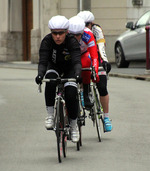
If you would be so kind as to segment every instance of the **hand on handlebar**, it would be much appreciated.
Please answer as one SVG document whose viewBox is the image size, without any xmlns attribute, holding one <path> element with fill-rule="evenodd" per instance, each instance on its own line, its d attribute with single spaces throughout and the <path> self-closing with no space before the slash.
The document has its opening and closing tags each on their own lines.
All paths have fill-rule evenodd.
<svg viewBox="0 0 150 171">
<path fill-rule="evenodd" d="M 80 84 L 82 83 L 82 79 L 80 75 L 78 73 L 76 76 L 75 74 L 76 82 Z"/>
<path fill-rule="evenodd" d="M 35 81 L 38 85 L 41 84 L 42 84 L 43 77 L 39 75 L 37 75 L 36 79 L 35 77 Z"/>
<path fill-rule="evenodd" d="M 96 72 L 94 65 L 92 68 L 92 76 L 91 74 L 92 81 L 97 83 L 98 81 L 99 83 L 99 77 L 98 72 Z"/>
<path fill-rule="evenodd" d="M 92 82 L 98 83 L 99 81 L 99 76 L 96 72 L 96 79 L 91 79 L 94 81 Z"/>
<path fill-rule="evenodd" d="M 103 67 L 108 75 L 109 71 L 110 73 L 111 68 L 111 64 L 109 62 L 103 61 L 102 66 L 103 64 Z"/>
</svg>

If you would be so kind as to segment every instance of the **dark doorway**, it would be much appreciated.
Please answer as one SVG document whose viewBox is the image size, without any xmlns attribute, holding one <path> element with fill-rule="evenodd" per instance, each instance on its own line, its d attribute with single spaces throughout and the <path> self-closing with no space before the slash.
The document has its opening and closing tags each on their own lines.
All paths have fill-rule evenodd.
<svg viewBox="0 0 150 171">
<path fill-rule="evenodd" d="M 31 30 L 33 27 L 33 5 L 32 0 L 22 0 L 22 11 L 23 15 L 22 13 L 23 19 L 23 59 L 24 61 L 28 61 L 31 60 Z"/>
</svg>

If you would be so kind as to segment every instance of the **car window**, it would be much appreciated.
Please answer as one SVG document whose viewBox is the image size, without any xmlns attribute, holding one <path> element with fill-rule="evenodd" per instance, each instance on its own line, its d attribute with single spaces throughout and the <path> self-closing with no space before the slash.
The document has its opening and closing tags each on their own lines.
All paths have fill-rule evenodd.
<svg viewBox="0 0 150 171">
<path fill-rule="evenodd" d="M 147 24 L 150 24 L 150 20 L 149 20 L 150 19 L 150 11 L 146 13 L 137 21 L 136 26 L 137 28 L 143 27 L 143 26 L 146 26 Z M 149 22 L 148 22 L 149 21 Z"/>
</svg>

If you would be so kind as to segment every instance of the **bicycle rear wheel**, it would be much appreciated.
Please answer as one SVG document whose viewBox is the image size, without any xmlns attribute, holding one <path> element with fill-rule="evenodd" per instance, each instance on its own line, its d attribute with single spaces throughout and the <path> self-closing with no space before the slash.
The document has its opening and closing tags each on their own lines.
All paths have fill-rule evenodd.
<svg viewBox="0 0 150 171">
<path fill-rule="evenodd" d="M 80 135 L 79 140 L 77 143 L 77 151 L 80 151 L 80 146 L 82 146 L 82 129 L 80 121 L 79 121 L 78 125 L 79 133 L 79 137 Z"/>
<path fill-rule="evenodd" d="M 66 157 L 67 149 L 67 137 L 66 133 L 64 133 L 62 138 L 62 142 L 63 152 L 63 156 Z"/>
</svg>

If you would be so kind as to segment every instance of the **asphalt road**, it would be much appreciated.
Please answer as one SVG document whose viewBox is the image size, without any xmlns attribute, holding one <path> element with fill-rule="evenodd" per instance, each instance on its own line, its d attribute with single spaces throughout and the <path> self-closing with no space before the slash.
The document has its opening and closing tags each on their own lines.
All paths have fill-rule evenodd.
<svg viewBox="0 0 150 171">
<path fill-rule="evenodd" d="M 60 165 L 57 160 L 56 139 L 54 132 L 46 131 L 44 127 L 44 120 L 46 116 L 46 111 L 44 105 L 44 93 L 38 95 L 37 86 L 34 81 L 37 71 L 35 70 L 11 69 L 7 68 L 0 68 L 0 118 L 1 122 L 0 127 L 0 171 L 29 171 L 33 170 L 40 171 L 45 171 L 49 170 L 58 171 L 77 171 L 95 171 L 99 170 L 108 171 L 142 171 L 149 171 L 150 147 L 150 129 L 149 125 L 150 115 L 150 109 L 149 100 L 150 94 L 148 81 L 144 81 L 132 79 L 109 77 L 108 86 L 110 97 L 110 110 L 113 126 L 113 132 L 102 134 L 102 142 L 99 144 L 97 137 L 96 130 L 93 126 L 89 118 L 86 119 L 86 125 L 83 129 L 83 146 L 80 151 L 76 151 L 76 147 L 74 143 L 68 141 L 67 159 L 66 157 Z"/>
</svg>

